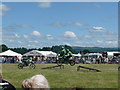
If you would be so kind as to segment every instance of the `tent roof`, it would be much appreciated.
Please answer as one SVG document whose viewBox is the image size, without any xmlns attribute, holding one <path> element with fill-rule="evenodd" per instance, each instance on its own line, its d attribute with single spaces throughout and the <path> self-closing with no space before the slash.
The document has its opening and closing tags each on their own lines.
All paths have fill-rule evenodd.
<svg viewBox="0 0 120 90">
<path fill-rule="evenodd" d="M 107 52 L 108 56 L 113 56 L 114 53 L 120 53 L 120 52 Z"/>
<path fill-rule="evenodd" d="M 89 55 L 98 55 L 102 56 L 102 54 L 100 53 L 89 53 Z"/>
<path fill-rule="evenodd" d="M 57 54 L 51 51 L 38 51 L 44 56 L 56 56 Z"/>
<path fill-rule="evenodd" d="M 22 55 L 11 50 L 7 50 L 7 51 L 0 53 L 0 56 L 20 56 L 21 58 Z"/>
<path fill-rule="evenodd" d="M 42 54 L 37 50 L 33 50 L 31 51 L 30 51 L 24 54 L 23 56 L 42 56 Z"/>
<path fill-rule="evenodd" d="M 98 53 L 88 53 L 82 56 L 88 56 L 95 55 L 102 56 L 102 54 Z"/>
<path fill-rule="evenodd" d="M 82 56 L 89 56 L 89 54 L 87 53 Z"/>
<path fill-rule="evenodd" d="M 23 55 L 26 56 L 45 56 L 52 57 L 56 57 L 57 54 L 51 51 L 43 51 L 33 50 L 29 52 Z"/>
<path fill-rule="evenodd" d="M 73 54 L 71 55 L 80 57 L 82 55 L 79 53 L 77 54 Z"/>
</svg>

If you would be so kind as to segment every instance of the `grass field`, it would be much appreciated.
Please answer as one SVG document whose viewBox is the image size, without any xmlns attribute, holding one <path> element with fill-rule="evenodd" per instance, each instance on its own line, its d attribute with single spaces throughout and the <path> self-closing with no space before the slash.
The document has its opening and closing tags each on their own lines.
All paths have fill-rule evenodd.
<svg viewBox="0 0 120 90">
<path fill-rule="evenodd" d="M 23 80 L 37 74 L 42 74 L 47 78 L 51 88 L 71 88 L 75 87 L 86 88 L 118 88 L 118 65 L 116 64 L 77 64 L 74 66 L 67 65 L 63 66 L 66 68 L 62 69 L 57 68 L 53 69 L 41 69 L 41 68 L 50 66 L 54 66 L 57 64 L 36 64 L 36 69 L 32 70 L 28 68 L 30 67 L 26 67 L 22 69 L 21 70 L 17 68 L 17 65 L 19 64 L 3 64 L 2 67 L 2 71 L 3 77 L 4 79 L 9 81 L 10 82 L 17 88 L 21 88 L 21 84 Z M 85 66 L 98 69 L 102 71 L 103 72 L 98 72 L 90 71 L 83 69 L 81 71 L 77 71 L 76 68 L 80 65 Z"/>
</svg>

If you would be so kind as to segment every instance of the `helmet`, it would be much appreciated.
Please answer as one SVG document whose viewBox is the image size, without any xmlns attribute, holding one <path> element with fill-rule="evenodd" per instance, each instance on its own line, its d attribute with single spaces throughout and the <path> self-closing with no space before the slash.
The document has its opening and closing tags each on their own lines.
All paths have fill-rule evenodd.
<svg viewBox="0 0 120 90">
<path fill-rule="evenodd" d="M 61 48 L 64 49 L 63 45 Z"/>
</svg>

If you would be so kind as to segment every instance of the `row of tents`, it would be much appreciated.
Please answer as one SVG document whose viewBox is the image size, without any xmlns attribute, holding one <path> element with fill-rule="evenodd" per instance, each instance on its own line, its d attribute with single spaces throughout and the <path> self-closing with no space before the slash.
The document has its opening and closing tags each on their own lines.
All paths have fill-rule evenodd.
<svg viewBox="0 0 120 90">
<path fill-rule="evenodd" d="M 55 57 L 58 55 L 54 52 L 50 51 L 43 51 L 33 50 L 24 54 L 23 55 L 18 53 L 11 50 L 7 50 L 7 51 L 0 53 L 0 56 L 15 56 L 19 57 L 26 56 L 40 56 L 51 57 Z M 94 55 L 100 56 L 103 54 L 97 53 L 91 53 L 83 55 L 85 56 L 89 56 Z M 120 52 L 107 52 L 108 56 L 114 56 L 115 53 L 119 53 L 120 56 Z M 72 56 L 79 57 L 82 55 L 80 53 L 76 54 L 72 54 L 74 55 Z"/>
<path fill-rule="evenodd" d="M 15 52 L 11 50 L 7 50 L 7 51 L 0 53 L 0 56 L 15 56 L 19 57 L 26 56 L 44 56 L 51 57 L 55 57 L 57 54 L 51 51 L 43 51 L 33 50 L 22 55 L 22 54 Z"/>
<path fill-rule="evenodd" d="M 7 50 L 7 51 L 0 53 L 0 56 L 15 56 L 19 57 L 26 56 L 39 56 L 52 57 L 56 57 L 58 55 L 54 52 L 50 51 L 43 51 L 33 50 L 24 54 L 23 55 L 18 53 L 11 50 Z M 79 54 L 73 54 L 73 56 L 81 56 L 81 54 L 77 53 Z"/>
</svg>

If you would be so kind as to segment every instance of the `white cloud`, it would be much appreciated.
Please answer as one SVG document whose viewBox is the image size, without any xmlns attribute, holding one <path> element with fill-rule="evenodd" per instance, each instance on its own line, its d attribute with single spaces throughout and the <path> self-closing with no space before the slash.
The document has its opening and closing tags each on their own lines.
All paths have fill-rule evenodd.
<svg viewBox="0 0 120 90">
<path fill-rule="evenodd" d="M 9 42 L 14 42 L 14 40 L 9 40 Z"/>
<path fill-rule="evenodd" d="M 112 41 L 108 40 L 110 41 L 102 40 L 97 40 L 95 44 L 96 46 L 101 47 L 117 47 L 118 45 L 118 41 Z"/>
<path fill-rule="evenodd" d="M 29 43 L 33 43 L 33 41 L 28 41 Z"/>
<path fill-rule="evenodd" d="M 35 36 L 40 36 L 41 35 L 40 32 L 36 31 L 34 31 L 31 33 Z"/>
<path fill-rule="evenodd" d="M 106 41 L 107 44 L 117 45 L 118 41 Z"/>
<path fill-rule="evenodd" d="M 91 39 L 93 37 L 90 35 L 84 35 L 83 38 L 87 39 Z"/>
<path fill-rule="evenodd" d="M 75 33 L 70 31 L 66 31 L 64 34 L 64 36 L 68 38 L 77 39 L 77 37 Z"/>
<path fill-rule="evenodd" d="M 78 22 L 75 22 L 71 24 L 74 24 L 72 25 L 78 26 L 82 26 L 84 25 Z"/>
<path fill-rule="evenodd" d="M 23 35 L 24 38 L 28 39 L 29 38 L 28 35 Z"/>
<path fill-rule="evenodd" d="M 79 23 L 81 22 L 71 22 L 63 23 L 59 22 L 55 22 L 51 24 L 54 26 L 59 27 L 72 26 L 70 25 L 75 26 L 83 26 L 84 24 Z"/>
<path fill-rule="evenodd" d="M 31 48 L 32 47 L 37 47 L 34 45 L 28 44 L 27 46 Z"/>
<path fill-rule="evenodd" d="M 0 16 L 4 16 L 10 9 L 9 7 L 4 4 L 0 4 Z"/>
<path fill-rule="evenodd" d="M 40 2 L 38 5 L 38 7 L 43 8 L 50 8 L 51 6 L 51 2 Z"/>
<path fill-rule="evenodd" d="M 52 35 L 48 34 L 46 36 L 48 40 L 52 40 L 53 39 Z"/>
<path fill-rule="evenodd" d="M 56 22 L 52 23 L 52 25 L 58 27 L 62 27 L 66 26 L 66 25 L 59 22 Z"/>
<path fill-rule="evenodd" d="M 39 41 L 34 41 L 35 43 L 39 43 Z"/>
<path fill-rule="evenodd" d="M 106 28 L 100 27 L 93 27 L 94 30 L 104 30 Z"/>
<path fill-rule="evenodd" d="M 101 27 L 92 27 L 91 30 L 93 32 L 105 32 L 105 28 Z"/>
<path fill-rule="evenodd" d="M 97 43 L 102 43 L 100 44 L 105 43 L 101 40 L 97 40 Z"/>
<path fill-rule="evenodd" d="M 18 41 L 19 45 L 20 44 L 24 43 L 22 41 Z"/>
<path fill-rule="evenodd" d="M 74 41 L 76 42 L 72 43 L 71 42 L 72 46 L 76 46 L 87 47 L 93 47 L 94 45 L 94 43 L 92 42 L 86 41 L 88 42 L 80 41 Z"/>
<path fill-rule="evenodd" d="M 27 41 L 30 43 L 39 43 L 39 41 Z"/>
<path fill-rule="evenodd" d="M 17 34 L 14 34 L 16 38 L 20 38 L 21 37 Z"/>
<path fill-rule="evenodd" d="M 118 33 L 106 31 L 108 32 L 104 33 L 105 34 L 100 37 L 102 37 L 106 40 L 110 40 L 113 41 L 118 39 Z"/>
</svg>

